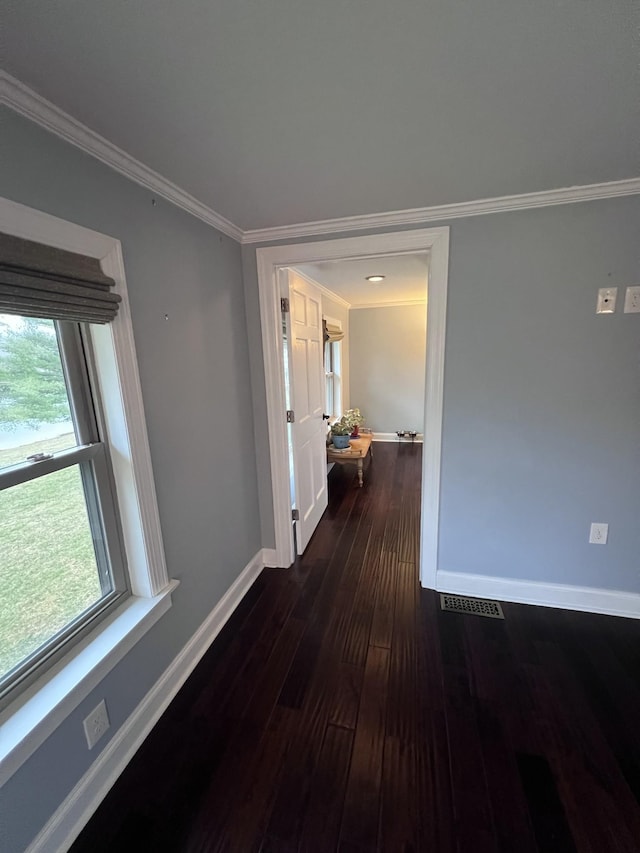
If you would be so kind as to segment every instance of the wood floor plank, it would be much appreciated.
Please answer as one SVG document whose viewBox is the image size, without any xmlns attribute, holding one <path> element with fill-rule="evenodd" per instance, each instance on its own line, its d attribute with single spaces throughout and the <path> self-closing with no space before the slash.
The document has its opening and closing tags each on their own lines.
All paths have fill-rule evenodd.
<svg viewBox="0 0 640 853">
<path fill-rule="evenodd" d="M 518 838 L 519 853 L 536 853 L 537 847 L 527 801 L 517 761 L 517 751 L 523 741 L 529 744 L 533 736 L 529 731 L 523 739 L 520 703 L 509 689 L 513 687 L 508 659 L 505 655 L 505 631 L 503 621 L 477 618 L 464 620 L 466 651 L 473 675 L 470 687 L 481 746 L 487 787 L 493 818 L 494 833 L 500 850 L 510 851 L 514 838 Z"/>
<path fill-rule="evenodd" d="M 562 614 L 563 631 L 563 647 L 569 655 L 573 672 L 579 676 L 580 685 L 588 697 L 588 703 L 627 783 L 636 800 L 640 805 L 640 730 L 638 723 L 640 716 L 640 684 L 635 683 L 610 644 L 606 628 L 606 617 L 598 617 L 591 626 L 582 620 L 576 625 L 568 614 Z"/>
<path fill-rule="evenodd" d="M 417 745 L 415 740 L 402 739 L 395 736 L 386 736 L 384 743 L 384 749 L 378 850 L 390 853 L 414 853 L 419 850 L 419 827 L 421 804 L 419 800 L 419 791 Z"/>
<path fill-rule="evenodd" d="M 341 661 L 338 666 L 338 675 L 337 686 L 331 704 L 329 716 L 329 722 L 333 725 L 349 729 L 355 729 L 357 722 L 357 718 L 364 673 L 364 667 L 357 667 Z"/>
<path fill-rule="evenodd" d="M 600 839 L 600 849 L 618 850 L 622 853 L 636 853 L 640 836 L 640 811 L 634 798 L 587 701 L 565 652 L 556 645 L 545 644 L 543 655 L 545 666 L 544 674 L 547 690 L 555 694 L 562 688 L 564 701 L 552 706 L 555 725 L 553 731 L 556 756 L 562 756 L 562 765 L 556 764 L 556 771 L 561 775 L 564 795 L 573 799 L 572 827 L 579 826 L 595 840 Z M 577 800 L 581 803 L 578 813 Z"/>
<path fill-rule="evenodd" d="M 216 767 L 216 771 L 202 800 L 198 818 L 190 828 L 183 848 L 190 853 L 203 853 L 215 848 L 227 821 L 234 810 L 234 806 L 240 799 L 255 762 L 258 749 L 276 704 L 276 700 L 302 634 L 304 625 L 300 621 L 290 618 L 282 629 L 261 675 L 256 682 L 252 697 L 242 710 L 236 710 L 240 721 L 232 729 L 225 749 Z"/>
<path fill-rule="evenodd" d="M 337 669 L 333 664 L 329 670 L 328 660 L 324 659 L 319 663 L 319 678 L 306 697 L 303 707 L 297 711 L 298 724 L 277 790 L 267 828 L 267 835 L 279 839 L 286 845 L 298 844 L 311 799 L 311 790 L 322 753 L 337 675 Z M 321 682 L 328 690 L 319 690 L 317 685 Z"/>
<path fill-rule="evenodd" d="M 353 732 L 329 724 L 327 728 L 318 764 L 310 788 L 309 797 L 313 807 L 307 810 L 299 842 L 299 853 L 322 853 L 335 849 L 337 845 L 343 809 L 345 792 L 353 744 Z"/>
<path fill-rule="evenodd" d="M 376 588 L 374 609 L 372 618 L 369 644 L 386 648 L 391 648 L 391 641 L 393 632 L 396 590 L 398 575 L 397 556 L 392 552 L 382 552 L 379 557 L 378 580 Z"/>
<path fill-rule="evenodd" d="M 543 757 L 535 755 L 518 754 L 517 761 L 524 791 L 528 801 L 530 814 L 539 850 L 545 853 L 575 853 L 576 849 L 561 801 L 548 763 Z"/>
<path fill-rule="evenodd" d="M 418 665 L 418 682 L 420 689 L 417 696 L 418 720 L 418 773 L 420 812 L 418 829 L 420 842 L 419 850 L 437 851 L 441 853 L 453 853 L 457 848 L 446 717 L 446 702 L 444 690 L 443 660 L 438 619 L 439 605 L 437 596 L 426 590 L 420 590 L 417 621 Z"/>
<path fill-rule="evenodd" d="M 340 842 L 360 845 L 367 849 L 375 849 L 377 844 L 380 807 L 382 768 L 384 746 L 387 691 L 389 668 L 389 650 L 371 646 L 368 651 L 358 718 L 345 798 L 344 810 L 340 834 Z"/>
<path fill-rule="evenodd" d="M 513 848 L 514 839 L 518 838 L 518 853 L 536 853 L 537 847 L 529 806 L 517 762 L 517 756 L 509 741 L 505 726 L 500 718 L 500 712 L 490 705 L 476 700 L 474 703 L 478 732 L 482 748 L 482 754 L 487 791 L 492 815 L 493 832 L 497 849 L 504 853 L 509 853 Z"/>
<path fill-rule="evenodd" d="M 283 764 L 291 743 L 291 734 L 295 727 L 294 714 L 289 709 L 275 707 L 267 727 L 254 749 L 248 771 L 240 781 L 235 791 L 235 805 L 221 829 L 217 826 L 202 849 L 212 853 L 233 853 L 240 850 L 259 849 L 267 826 L 267 818 L 273 802 L 278 783 L 283 771 Z"/>
<path fill-rule="evenodd" d="M 498 842 L 493 825 L 493 818 L 486 781 L 484 759 L 471 688 L 472 675 L 466 654 L 464 628 L 466 616 L 453 613 L 442 613 L 439 620 L 441 635 L 446 636 L 449 660 L 444 663 L 443 674 L 446 702 L 446 715 L 456 831 L 460 853 L 498 851 Z"/>
<path fill-rule="evenodd" d="M 397 579 L 395 591 L 394 616 L 390 660 L 389 690 L 394 699 L 389 705 L 387 716 L 387 735 L 401 738 L 407 744 L 417 737 L 417 720 L 418 706 L 415 700 L 418 692 L 417 680 L 418 674 L 418 646 L 416 640 L 416 612 L 418 588 L 416 567 L 412 564 L 396 563 Z"/>
</svg>

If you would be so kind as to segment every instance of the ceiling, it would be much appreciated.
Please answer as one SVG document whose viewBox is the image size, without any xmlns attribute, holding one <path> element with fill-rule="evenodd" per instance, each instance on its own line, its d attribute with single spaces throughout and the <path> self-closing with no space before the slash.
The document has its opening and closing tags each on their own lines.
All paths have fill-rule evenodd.
<svg viewBox="0 0 640 853">
<path fill-rule="evenodd" d="M 638 169 L 640 67 L 636 39 L 640 16 L 633 0 L 388 0 L 109 0 L 13 0 L 3 8 L 6 69 L 37 92 L 243 229 L 248 229 L 480 199 L 633 177 Z"/>
<path fill-rule="evenodd" d="M 298 265 L 297 269 L 312 279 L 348 302 L 352 308 L 380 306 L 392 304 L 406 303 L 413 304 L 426 301 L 427 273 L 427 258 L 426 254 L 401 255 L 381 258 L 323 262 Z M 384 281 L 376 283 L 366 282 L 366 276 L 381 274 L 385 276 Z"/>
</svg>

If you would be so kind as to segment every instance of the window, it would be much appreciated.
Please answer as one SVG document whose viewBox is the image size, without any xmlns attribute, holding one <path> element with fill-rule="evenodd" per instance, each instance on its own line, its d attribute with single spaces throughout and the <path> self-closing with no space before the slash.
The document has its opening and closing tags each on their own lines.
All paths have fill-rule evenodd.
<svg viewBox="0 0 640 853">
<path fill-rule="evenodd" d="M 123 544 L 116 506 L 114 484 L 95 385 L 88 324 L 15 314 L 0 314 L 0 700 L 7 704 L 17 687 L 26 685 L 63 654 L 74 640 L 79 639 L 128 594 Z"/>
<path fill-rule="evenodd" d="M 331 342 L 329 340 L 325 345 L 325 370 L 326 392 L 326 411 L 332 418 L 336 418 L 340 416 L 342 412 L 341 393 L 341 341 L 335 341 Z"/>
<path fill-rule="evenodd" d="M 82 477 L 82 463 L 91 460 L 94 471 L 100 468 L 101 457 L 111 462 L 108 481 L 114 481 L 117 500 L 130 596 L 122 588 L 123 580 L 111 555 L 113 541 L 106 502 L 100 504 L 114 590 L 104 598 L 81 629 L 55 652 L 46 652 L 41 664 L 14 688 L 0 712 L 0 786 L 17 771 L 60 724 L 172 606 L 172 594 L 179 582 L 169 579 L 165 558 L 128 299 L 121 243 L 113 238 L 0 197 L 0 314 L 26 316 L 30 312 L 16 310 L 15 297 L 19 286 L 31 298 L 38 289 L 49 304 L 63 301 L 68 305 L 71 293 L 79 294 L 75 272 L 90 286 L 97 282 L 102 295 L 90 299 L 83 290 L 77 308 L 91 304 L 98 309 L 89 316 L 74 317 L 72 324 L 83 323 L 80 337 L 91 394 L 90 404 L 98 429 L 99 445 L 92 460 L 93 446 L 83 447 L 75 436 L 71 447 L 59 452 L 58 459 L 38 462 L 38 472 L 56 467 L 64 453 L 81 450 L 76 475 Z M 6 236 L 39 243 L 45 249 L 37 269 L 25 270 L 24 257 Z M 71 373 L 71 356 L 68 361 L 63 322 L 59 324 L 60 362 Z M 66 394 L 70 410 L 74 416 L 83 391 Z M 62 265 L 63 283 L 56 278 L 49 294 L 43 286 Z M 46 310 L 34 316 L 62 320 L 60 313 Z M 102 501 L 101 484 L 105 481 L 97 476 L 97 502 Z M 81 495 L 91 494 L 83 479 Z M 85 513 L 89 519 L 92 507 L 87 500 Z M 25 482 L 34 488 L 39 477 Z M 55 666 L 47 666 L 58 655 Z"/>
</svg>

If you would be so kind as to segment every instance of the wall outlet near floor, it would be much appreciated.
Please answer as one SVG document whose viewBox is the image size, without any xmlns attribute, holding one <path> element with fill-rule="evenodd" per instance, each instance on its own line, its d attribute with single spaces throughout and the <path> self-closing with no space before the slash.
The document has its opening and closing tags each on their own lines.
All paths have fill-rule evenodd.
<svg viewBox="0 0 640 853">
<path fill-rule="evenodd" d="M 102 700 L 99 704 L 83 721 L 83 725 L 89 750 L 92 749 L 95 745 L 110 727 L 110 723 L 106 706 L 105 700 Z"/>
<path fill-rule="evenodd" d="M 589 543 L 592 544 L 599 544 L 603 545 L 607 543 L 608 533 L 608 523 L 592 523 L 590 528 Z"/>
<path fill-rule="evenodd" d="M 626 288 L 624 307 L 624 313 L 640 313 L 640 286 L 630 286 Z"/>
</svg>

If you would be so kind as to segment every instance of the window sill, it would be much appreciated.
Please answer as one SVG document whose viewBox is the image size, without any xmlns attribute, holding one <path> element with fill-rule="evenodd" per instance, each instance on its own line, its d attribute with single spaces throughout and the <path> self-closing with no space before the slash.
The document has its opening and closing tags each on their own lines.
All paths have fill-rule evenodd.
<svg viewBox="0 0 640 853">
<path fill-rule="evenodd" d="M 4 710 L 0 718 L 0 786 L 8 780 L 144 635 L 172 607 L 171 595 L 179 583 L 172 580 L 163 592 L 152 598 L 130 597 L 120 608 L 83 642 L 76 645 L 59 663 Z"/>
</svg>

